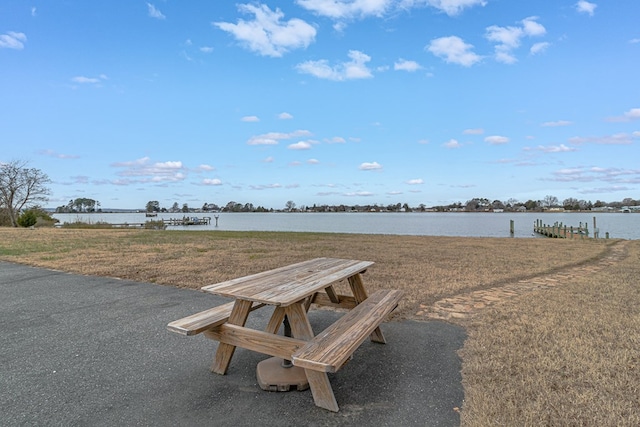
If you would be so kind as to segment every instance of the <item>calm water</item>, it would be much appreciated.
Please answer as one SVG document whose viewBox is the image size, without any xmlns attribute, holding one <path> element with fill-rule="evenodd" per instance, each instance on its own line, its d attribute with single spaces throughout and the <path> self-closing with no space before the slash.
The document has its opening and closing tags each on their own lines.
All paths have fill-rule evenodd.
<svg viewBox="0 0 640 427">
<path fill-rule="evenodd" d="M 298 231 L 321 232 L 376 234 L 451 236 L 490 237 L 509 237 L 510 220 L 514 220 L 516 238 L 534 237 L 532 231 L 535 220 L 540 219 L 546 224 L 561 222 L 569 226 L 578 226 L 581 222 L 588 225 L 590 235 L 593 235 L 593 218 L 596 217 L 596 222 L 602 238 L 608 231 L 611 238 L 640 239 L 640 214 L 632 213 L 447 213 L 226 213 L 218 214 L 218 226 L 215 225 L 214 214 L 192 213 L 191 217 L 212 217 L 211 225 L 207 226 L 170 227 L 168 229 L 250 231 Z M 164 218 L 183 218 L 182 214 L 158 214 L 158 218 L 146 218 L 144 213 L 114 213 L 110 214 L 54 214 L 53 216 L 63 222 L 75 222 L 80 221 L 94 223 L 101 221 L 111 223 L 143 223 L 148 220 Z"/>
</svg>

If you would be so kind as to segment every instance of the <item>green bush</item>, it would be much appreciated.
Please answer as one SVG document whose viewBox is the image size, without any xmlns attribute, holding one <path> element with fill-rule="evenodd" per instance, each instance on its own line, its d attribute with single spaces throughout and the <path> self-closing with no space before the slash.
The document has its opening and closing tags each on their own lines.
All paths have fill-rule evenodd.
<svg viewBox="0 0 640 427">
<path fill-rule="evenodd" d="M 30 227 L 34 226 L 37 222 L 38 218 L 36 214 L 37 213 L 32 210 L 27 210 L 17 218 L 17 223 L 22 227 Z"/>
</svg>

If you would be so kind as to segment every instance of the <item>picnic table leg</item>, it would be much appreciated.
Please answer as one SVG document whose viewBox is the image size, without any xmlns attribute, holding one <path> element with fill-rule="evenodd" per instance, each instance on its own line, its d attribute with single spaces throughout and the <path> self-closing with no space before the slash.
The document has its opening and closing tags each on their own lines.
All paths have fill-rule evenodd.
<svg viewBox="0 0 640 427">
<path fill-rule="evenodd" d="M 218 374 L 224 375 L 228 368 L 236 347 L 232 345 L 224 343 L 220 343 L 217 350 L 213 363 L 211 367 L 211 371 Z M 236 300 L 228 321 L 229 324 L 244 326 L 251 309 L 252 303 L 251 301 L 241 300 Z"/>
<path fill-rule="evenodd" d="M 315 404 L 320 407 L 336 412 L 339 410 L 327 373 L 308 369 L 304 369 L 311 389 Z M 314 334 L 305 311 L 304 304 L 300 303 L 296 303 L 284 308 L 290 322 L 293 335 L 296 338 L 308 341 L 314 338 Z"/>
<path fill-rule="evenodd" d="M 356 301 L 358 305 L 365 300 L 368 296 L 363 284 L 362 277 L 360 273 L 355 275 L 348 278 L 348 281 Z M 370 337 L 371 341 L 384 344 L 387 343 L 379 326 L 371 333 Z"/>
<path fill-rule="evenodd" d="M 274 311 L 266 328 L 265 332 L 275 334 L 279 331 L 281 324 L 282 326 L 283 320 L 285 315 L 284 308 L 280 306 L 276 306 Z"/>
</svg>

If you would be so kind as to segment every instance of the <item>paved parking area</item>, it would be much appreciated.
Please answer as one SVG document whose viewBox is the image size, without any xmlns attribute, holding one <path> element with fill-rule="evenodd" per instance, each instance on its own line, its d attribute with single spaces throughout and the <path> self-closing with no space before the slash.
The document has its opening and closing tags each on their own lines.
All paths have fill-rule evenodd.
<svg viewBox="0 0 640 427">
<path fill-rule="evenodd" d="M 107 425 L 200 426 L 289 425 L 454 426 L 459 424 L 458 408 L 462 406 L 461 363 L 456 353 L 466 337 L 463 328 L 442 322 L 390 322 L 382 325 L 388 345 L 365 342 L 356 352 L 351 362 L 330 378 L 341 412 L 334 413 L 315 407 L 310 391 L 266 392 L 259 389 L 255 376 L 255 365 L 266 356 L 238 348 L 226 376 L 209 373 L 209 368 L 217 343 L 201 336 L 184 337 L 165 331 L 167 322 L 228 301 L 202 292 L 101 277 L 84 276 L 0 262 L 0 412 L 3 425 Z M 309 313 L 315 331 L 320 331 L 333 322 L 339 314 L 324 309 Z M 267 311 L 257 310 L 249 320 L 255 323 L 266 322 Z"/>
</svg>

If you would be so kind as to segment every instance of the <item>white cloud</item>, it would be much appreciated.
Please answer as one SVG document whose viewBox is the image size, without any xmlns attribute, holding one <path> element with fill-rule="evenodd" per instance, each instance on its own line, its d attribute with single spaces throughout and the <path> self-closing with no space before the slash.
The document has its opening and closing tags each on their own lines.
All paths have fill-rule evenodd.
<svg viewBox="0 0 640 427">
<path fill-rule="evenodd" d="M 632 108 L 621 116 L 610 117 L 606 119 L 607 121 L 612 122 L 628 122 L 640 119 L 640 108 Z"/>
<path fill-rule="evenodd" d="M 0 48 L 6 48 L 20 50 L 24 49 L 24 44 L 27 40 L 25 33 L 17 32 L 10 31 L 5 34 L 0 34 Z"/>
<path fill-rule="evenodd" d="M 569 143 L 580 145 L 580 144 L 591 143 L 603 145 L 626 145 L 634 143 L 632 140 L 635 135 L 631 135 L 624 133 L 617 133 L 619 134 L 608 135 L 600 137 L 573 137 L 569 139 Z"/>
<path fill-rule="evenodd" d="M 458 64 L 467 67 L 469 67 L 480 61 L 482 57 L 472 52 L 473 45 L 465 43 L 462 39 L 456 36 L 450 36 L 433 39 L 426 48 L 430 52 L 436 56 L 445 60 L 445 62 Z"/>
<path fill-rule="evenodd" d="M 496 145 L 505 144 L 509 142 L 509 138 L 504 136 L 495 135 L 493 136 L 489 136 L 485 138 L 484 137 L 484 141 L 492 145 Z"/>
<path fill-rule="evenodd" d="M 205 171 L 213 171 L 216 169 L 212 166 L 207 164 L 202 164 L 198 166 L 198 170 Z"/>
<path fill-rule="evenodd" d="M 539 146 L 535 149 L 548 153 L 570 152 L 578 151 L 577 150 L 577 148 L 571 147 L 569 147 L 563 144 L 559 144 L 561 145 L 553 146 Z"/>
<path fill-rule="evenodd" d="M 47 150 L 40 150 L 39 149 L 38 154 L 50 157 L 61 159 L 77 159 L 81 157 L 77 155 L 71 155 L 59 153 L 49 149 L 45 149 Z"/>
<path fill-rule="evenodd" d="M 111 166 L 124 169 L 117 175 L 128 178 L 119 182 L 122 185 L 137 183 L 148 183 L 171 182 L 183 181 L 186 178 L 185 169 L 181 161 L 175 161 L 159 162 L 150 164 L 148 156 L 132 161 L 113 163 Z"/>
<path fill-rule="evenodd" d="M 533 56 L 534 55 L 545 52 L 550 45 L 550 43 L 548 42 L 538 42 L 540 43 L 536 43 L 530 48 L 530 52 Z"/>
<path fill-rule="evenodd" d="M 308 159 L 307 162 L 308 164 L 315 165 L 320 163 L 320 161 L 316 159 L 312 158 L 310 159 Z"/>
<path fill-rule="evenodd" d="M 625 117 L 629 120 L 635 120 L 640 119 L 640 108 L 634 108 L 624 113 L 624 117 Z"/>
<path fill-rule="evenodd" d="M 424 184 L 424 180 L 422 179 L 411 179 L 405 182 L 409 185 L 419 185 Z"/>
<path fill-rule="evenodd" d="M 278 118 L 282 120 L 286 120 L 293 119 L 293 116 L 290 114 L 286 112 L 283 112 L 278 115 Z"/>
<path fill-rule="evenodd" d="M 358 18 L 363 18 L 369 16 L 383 16 L 391 4 L 393 0 L 296 0 L 297 4 L 302 7 L 319 15 L 339 20 Z M 344 24 L 339 24 L 335 29 L 339 31 L 344 27 Z"/>
<path fill-rule="evenodd" d="M 546 31 L 545 27 L 537 22 L 539 18 L 536 16 L 530 16 L 532 17 L 525 18 L 522 22 L 523 26 L 524 34 L 530 37 L 541 36 L 545 35 Z"/>
<path fill-rule="evenodd" d="M 472 129 L 467 129 L 463 131 L 463 134 L 474 135 L 479 135 L 484 133 L 484 129 L 480 128 L 474 128 Z"/>
<path fill-rule="evenodd" d="M 629 43 L 634 44 L 640 43 L 640 38 L 636 38 L 629 40 Z"/>
<path fill-rule="evenodd" d="M 273 11 L 266 5 L 239 4 L 238 9 L 242 12 L 255 15 L 255 20 L 249 21 L 239 19 L 237 24 L 225 22 L 213 22 L 214 26 L 233 35 L 243 45 L 250 50 L 258 53 L 263 56 L 280 57 L 292 49 L 305 48 L 315 40 L 316 30 L 313 26 L 300 19 L 293 18 L 287 21 L 281 21 L 285 14 L 278 9 Z"/>
<path fill-rule="evenodd" d="M 628 188 L 622 187 L 619 184 L 627 184 L 631 183 L 635 184 L 640 183 L 640 169 L 629 169 L 613 168 L 593 167 L 589 168 L 579 167 L 574 168 L 567 168 L 558 170 L 553 173 L 553 177 L 549 180 L 561 182 L 586 182 L 601 181 L 611 184 L 607 188 L 611 191 L 617 191 L 621 189 L 628 190 Z M 580 191 L 581 193 L 600 192 L 597 189 Z"/>
<path fill-rule="evenodd" d="M 377 170 L 381 170 L 383 166 L 376 162 L 364 162 L 366 163 L 362 163 L 359 167 L 359 170 L 368 171 Z"/>
<path fill-rule="evenodd" d="M 293 150 L 308 150 L 312 148 L 312 146 L 309 142 L 305 141 L 299 141 L 299 142 L 292 144 L 291 144 L 286 148 Z"/>
<path fill-rule="evenodd" d="M 342 144 L 346 143 L 346 140 L 344 138 L 336 136 L 329 139 L 325 140 L 326 142 L 332 144 L 337 143 Z"/>
<path fill-rule="evenodd" d="M 398 70 L 410 72 L 414 72 L 422 68 L 417 62 L 401 59 L 395 63 L 394 66 L 394 70 Z"/>
<path fill-rule="evenodd" d="M 282 185 L 278 183 L 272 183 L 274 184 L 258 185 L 251 185 L 250 188 L 254 190 L 276 189 L 282 188 Z"/>
<path fill-rule="evenodd" d="M 632 134 L 633 137 L 636 138 L 640 138 L 640 131 L 634 131 Z"/>
<path fill-rule="evenodd" d="M 452 149 L 455 148 L 460 148 L 462 145 L 455 139 L 451 139 L 442 145 L 444 146 L 444 147 Z"/>
<path fill-rule="evenodd" d="M 296 68 L 299 72 L 312 75 L 318 78 L 336 81 L 370 78 L 373 76 L 370 70 L 365 64 L 371 60 L 371 57 L 359 51 L 353 50 L 349 50 L 348 55 L 351 60 L 339 64 L 333 67 L 329 65 L 327 60 L 311 61 L 307 61 L 297 65 Z"/>
<path fill-rule="evenodd" d="M 454 16 L 460 14 L 465 8 L 469 8 L 475 6 L 484 6 L 488 3 L 484 0 L 401 0 L 399 6 L 402 8 L 409 8 L 422 5 L 430 6 L 443 12 L 450 16 Z"/>
<path fill-rule="evenodd" d="M 215 50 L 214 49 L 213 47 L 203 46 L 199 48 L 200 51 L 204 53 L 211 53 Z"/>
<path fill-rule="evenodd" d="M 517 58 L 511 53 L 520 46 L 523 37 L 535 37 L 545 35 L 546 31 L 545 27 L 537 22 L 538 17 L 533 16 L 524 19 L 520 23 L 523 25 L 516 27 L 510 26 L 506 27 L 502 27 L 494 25 L 486 28 L 485 37 L 488 40 L 496 43 L 495 48 L 495 57 L 496 61 L 509 64 L 517 62 Z M 539 53 L 548 47 L 549 43 L 536 43 L 530 50 L 531 54 Z"/>
<path fill-rule="evenodd" d="M 575 5 L 576 10 L 580 13 L 585 13 L 591 16 L 593 16 L 595 10 L 597 6 L 595 3 L 593 3 L 583 0 L 579 0 Z"/>
<path fill-rule="evenodd" d="M 153 4 L 149 3 L 147 3 L 148 10 L 148 14 L 150 17 L 162 20 L 166 18 Z"/>
<path fill-rule="evenodd" d="M 275 159 L 271 156 L 268 157 L 262 160 L 262 162 L 267 163 L 273 163 Z"/>
<path fill-rule="evenodd" d="M 203 179 L 202 182 L 203 185 L 217 186 L 222 185 L 222 181 L 221 180 L 216 178 L 217 179 Z"/>
<path fill-rule="evenodd" d="M 241 121 L 246 122 L 258 122 L 261 120 L 256 116 L 245 116 L 241 118 Z"/>
<path fill-rule="evenodd" d="M 93 84 L 97 85 L 101 84 L 104 80 L 108 80 L 107 76 L 103 74 L 102 74 L 97 77 L 76 76 L 70 79 L 73 83 L 84 84 Z"/>
<path fill-rule="evenodd" d="M 248 145 L 277 145 L 280 140 L 284 140 L 293 138 L 311 136 L 311 132 L 304 130 L 297 130 L 293 132 L 287 133 L 272 132 L 251 137 L 247 142 Z"/>
<path fill-rule="evenodd" d="M 357 192 L 350 192 L 344 193 L 344 196 L 351 197 L 370 197 L 374 195 L 372 192 L 364 191 L 359 191 Z"/>
<path fill-rule="evenodd" d="M 573 122 L 564 120 L 560 120 L 556 121 L 553 121 L 545 122 L 540 125 L 543 127 L 559 127 L 568 126 L 573 124 Z"/>
</svg>

